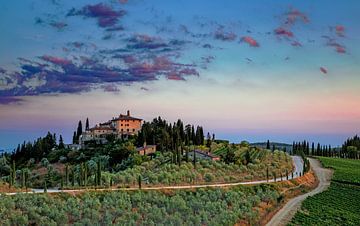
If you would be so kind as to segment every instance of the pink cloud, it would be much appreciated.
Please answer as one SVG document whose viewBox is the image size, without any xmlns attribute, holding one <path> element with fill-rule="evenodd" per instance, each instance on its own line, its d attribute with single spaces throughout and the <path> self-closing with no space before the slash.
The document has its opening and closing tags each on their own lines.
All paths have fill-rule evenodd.
<svg viewBox="0 0 360 226">
<path fill-rule="evenodd" d="M 249 36 L 245 36 L 241 38 L 241 41 L 248 43 L 251 47 L 259 47 L 259 44 L 256 40 Z"/>
<path fill-rule="evenodd" d="M 287 14 L 286 12 L 287 17 L 285 23 L 288 24 L 293 25 L 298 19 L 303 21 L 305 23 L 309 23 L 309 20 L 307 16 L 303 13 L 296 9 L 291 9 Z"/>
<path fill-rule="evenodd" d="M 72 61 L 62 58 L 56 57 L 45 55 L 39 58 L 43 59 L 42 60 L 52 63 L 56 65 L 63 66 L 71 65 L 72 63 Z"/>
<path fill-rule="evenodd" d="M 342 25 L 338 25 L 335 27 L 336 33 L 339 37 L 344 37 L 345 36 L 344 32 L 345 34 L 345 27 Z"/>
<path fill-rule="evenodd" d="M 276 35 L 290 37 L 290 38 L 294 36 L 293 34 L 294 33 L 284 28 L 280 27 L 276 29 L 275 28 L 274 32 Z"/>
<path fill-rule="evenodd" d="M 181 76 L 175 73 L 170 73 L 167 75 L 167 79 L 169 80 L 184 81 L 186 80 Z"/>
</svg>

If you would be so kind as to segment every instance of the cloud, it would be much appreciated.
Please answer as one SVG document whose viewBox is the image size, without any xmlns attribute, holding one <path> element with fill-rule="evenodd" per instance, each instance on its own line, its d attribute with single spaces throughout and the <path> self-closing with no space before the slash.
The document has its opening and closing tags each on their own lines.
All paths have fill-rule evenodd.
<svg viewBox="0 0 360 226">
<path fill-rule="evenodd" d="M 290 10 L 289 11 L 285 13 L 286 17 L 285 24 L 287 24 L 291 25 L 295 24 L 295 22 L 299 21 L 299 20 L 305 23 L 309 23 L 310 22 L 309 18 L 305 14 L 294 8 L 290 8 Z"/>
<path fill-rule="evenodd" d="M 293 41 L 291 44 L 292 46 L 297 47 L 302 47 L 302 44 L 301 43 L 297 41 Z"/>
<path fill-rule="evenodd" d="M 328 72 L 327 69 L 323 68 L 325 67 L 320 67 L 320 71 L 325 74 L 329 73 Z"/>
<path fill-rule="evenodd" d="M 345 37 L 345 27 L 342 25 L 337 25 L 336 27 L 335 25 L 335 30 L 337 35 L 340 37 Z"/>
<path fill-rule="evenodd" d="M 259 47 L 259 43 L 253 38 L 249 36 L 245 36 L 241 38 L 241 41 L 244 42 L 248 43 L 251 47 Z"/>
<path fill-rule="evenodd" d="M 214 37 L 216 40 L 227 41 L 234 41 L 237 37 L 237 35 L 233 32 L 227 32 L 223 30 L 225 29 L 221 28 L 219 28 L 215 31 L 214 36 Z"/>
<path fill-rule="evenodd" d="M 169 46 L 160 39 L 160 38 L 153 37 L 146 35 L 141 35 L 139 34 L 135 35 L 127 40 L 131 43 L 127 45 L 128 48 L 133 49 L 156 49 L 168 47 Z"/>
<path fill-rule="evenodd" d="M 307 15 L 304 13 L 292 7 L 290 7 L 290 9 L 286 12 L 284 14 L 281 25 L 275 29 L 274 28 L 274 33 L 277 37 L 282 38 L 284 38 L 288 40 L 292 39 L 295 35 L 294 34 L 291 30 L 295 24 L 299 22 L 303 22 L 305 24 L 309 23 L 310 21 Z M 292 42 L 293 47 L 294 46 L 300 46 L 298 42 Z"/>
<path fill-rule="evenodd" d="M 184 81 L 186 80 L 182 77 L 182 76 L 175 73 L 171 73 L 167 75 L 167 79 L 169 80 Z"/>
<path fill-rule="evenodd" d="M 68 24 L 64 22 L 60 22 L 52 21 L 54 22 L 50 22 L 49 25 L 59 30 L 60 31 L 64 29 L 64 28 L 68 26 Z"/>
<path fill-rule="evenodd" d="M 337 53 L 342 54 L 346 53 L 347 51 L 346 52 L 346 47 L 343 45 L 337 42 L 338 41 L 334 38 L 332 38 L 328 36 L 321 36 L 326 39 L 327 39 L 326 45 L 330 47 L 333 47 Z"/>
<path fill-rule="evenodd" d="M 103 3 L 97 3 L 99 4 L 92 5 L 88 5 L 84 6 L 81 10 L 77 10 L 74 8 L 70 10 L 67 14 L 67 16 L 82 16 L 86 18 L 96 18 L 99 26 L 104 28 L 111 27 L 117 24 L 120 18 L 124 16 L 127 12 L 124 10 L 119 10 L 117 11 L 112 8 L 109 6 Z"/>
<path fill-rule="evenodd" d="M 117 92 L 121 91 L 119 89 L 116 85 L 112 84 L 104 84 L 106 85 L 102 85 L 102 89 L 106 92 Z"/>
<path fill-rule="evenodd" d="M 72 61 L 70 60 L 69 60 L 62 58 L 51 56 L 45 55 L 40 57 L 41 59 L 47 62 L 53 63 L 55 65 L 61 66 L 65 66 L 72 65 Z"/>
<path fill-rule="evenodd" d="M 276 35 L 280 36 L 284 36 L 290 38 L 292 38 L 294 36 L 293 32 L 290 31 L 284 28 L 280 27 L 279 27 L 275 29 L 274 32 Z"/>
</svg>

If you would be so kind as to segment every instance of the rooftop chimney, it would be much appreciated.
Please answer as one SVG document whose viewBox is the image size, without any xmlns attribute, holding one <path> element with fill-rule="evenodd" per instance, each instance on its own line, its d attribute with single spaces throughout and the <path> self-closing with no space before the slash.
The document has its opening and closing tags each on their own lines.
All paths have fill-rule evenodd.
<svg viewBox="0 0 360 226">
<path fill-rule="evenodd" d="M 128 109 L 127 114 L 127 116 L 130 116 L 130 111 Z"/>
</svg>

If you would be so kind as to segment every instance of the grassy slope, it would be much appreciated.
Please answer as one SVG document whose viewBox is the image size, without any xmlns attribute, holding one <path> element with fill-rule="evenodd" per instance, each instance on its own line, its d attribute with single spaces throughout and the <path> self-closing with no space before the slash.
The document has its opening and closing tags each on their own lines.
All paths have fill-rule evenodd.
<svg viewBox="0 0 360 226">
<path fill-rule="evenodd" d="M 360 160 L 337 159 L 331 158 L 320 158 L 321 162 L 327 167 L 331 167 L 335 170 L 334 177 L 335 181 L 341 181 L 346 183 L 332 182 L 330 187 L 327 191 L 309 198 L 304 201 L 300 211 L 299 210 L 289 225 L 360 225 L 360 216 L 359 212 L 360 208 L 360 186 L 348 184 L 351 183 L 358 182 L 360 178 L 360 174 L 359 170 Z"/>
<path fill-rule="evenodd" d="M 341 182 L 356 183 L 360 185 L 360 161 L 358 160 L 345 159 L 329 158 L 320 158 L 320 159 L 322 163 L 325 167 L 333 168 L 335 170 L 333 178 L 333 180 L 339 181 Z"/>
</svg>

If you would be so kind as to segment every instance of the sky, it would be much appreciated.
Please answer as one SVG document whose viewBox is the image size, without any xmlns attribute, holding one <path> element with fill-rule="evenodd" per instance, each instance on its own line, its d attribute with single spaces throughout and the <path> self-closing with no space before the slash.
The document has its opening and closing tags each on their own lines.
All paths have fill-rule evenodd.
<svg viewBox="0 0 360 226">
<path fill-rule="evenodd" d="M 0 149 L 11 149 L 25 140 L 34 140 L 50 131 L 61 134 L 69 143 L 79 120 L 84 120 L 88 117 L 92 126 L 130 110 L 133 115 L 148 121 L 160 115 L 169 121 L 174 121 L 180 118 L 186 123 L 200 125 L 217 137 L 235 142 L 246 140 L 253 142 L 269 140 L 290 143 L 295 140 L 306 139 L 324 144 L 341 145 L 345 138 L 359 133 L 360 123 L 359 87 L 360 83 L 360 2 L 356 0 L 312 1 L 226 0 L 198 1 L 182 0 L 98 0 L 94 1 L 36 0 L 0 1 Z"/>
</svg>

